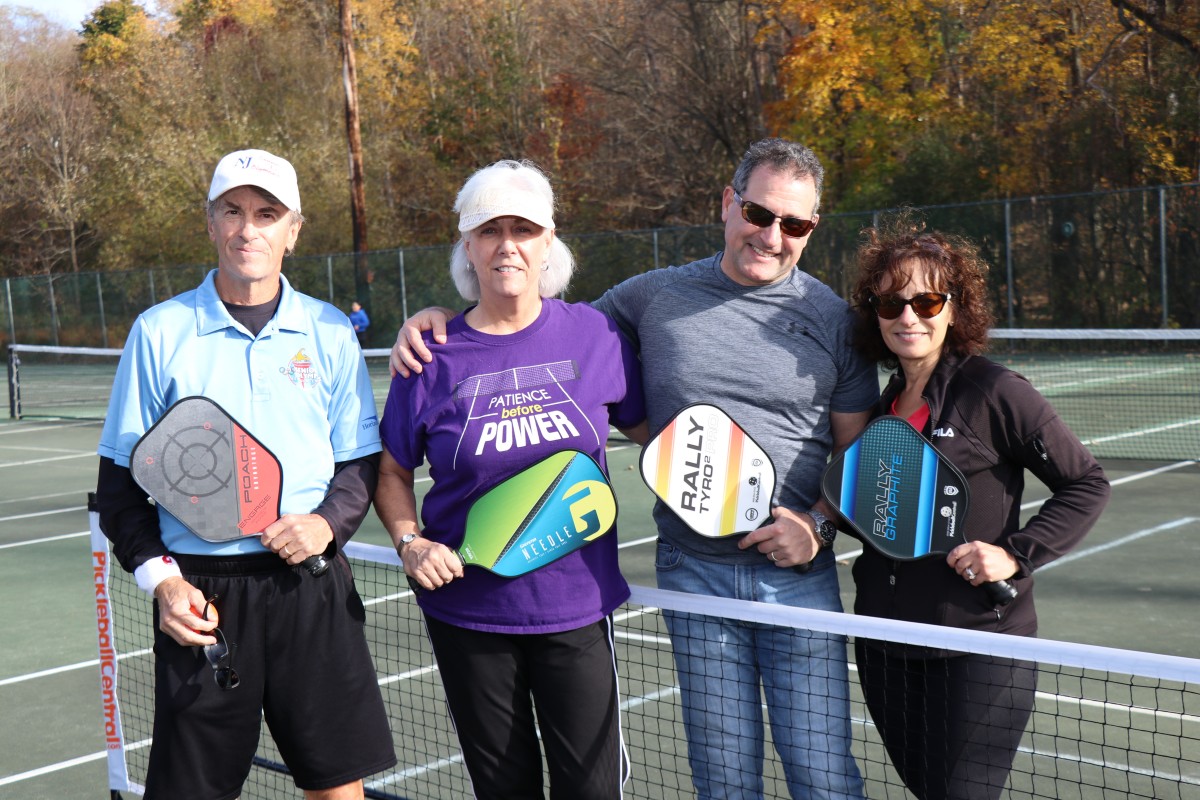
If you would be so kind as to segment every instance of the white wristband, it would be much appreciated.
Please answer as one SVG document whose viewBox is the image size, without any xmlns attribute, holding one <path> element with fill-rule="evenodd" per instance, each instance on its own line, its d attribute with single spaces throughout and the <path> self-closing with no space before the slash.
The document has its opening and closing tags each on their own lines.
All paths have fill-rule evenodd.
<svg viewBox="0 0 1200 800">
<path fill-rule="evenodd" d="M 182 573 L 174 559 L 169 556 L 161 556 L 149 560 L 136 568 L 134 573 L 138 586 L 152 597 L 157 586 L 163 581 L 172 577 L 182 577 Z"/>
</svg>

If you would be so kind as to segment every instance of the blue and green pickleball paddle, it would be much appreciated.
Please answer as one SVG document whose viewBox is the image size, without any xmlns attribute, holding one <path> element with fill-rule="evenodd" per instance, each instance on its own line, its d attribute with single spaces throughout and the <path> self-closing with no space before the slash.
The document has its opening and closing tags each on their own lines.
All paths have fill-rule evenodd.
<svg viewBox="0 0 1200 800">
<path fill-rule="evenodd" d="M 889 558 L 904 561 L 945 554 L 966 541 L 965 530 L 969 500 L 968 484 L 962 473 L 905 420 L 896 416 L 882 416 L 870 422 L 854 443 L 834 457 L 823 474 L 821 489 L 825 499 L 839 514 L 858 538 Z M 1016 597 L 1016 590 L 1007 580 L 983 584 L 993 602 L 1004 606 Z"/>
<path fill-rule="evenodd" d="M 603 471 L 591 457 L 579 451 L 567 450 L 555 453 L 503 481 L 478 498 L 468 511 L 464 539 L 457 552 L 464 565 L 479 566 L 504 577 L 517 577 L 547 565 L 583 547 L 611 530 L 616 519 L 617 509 L 615 496 Z"/>
</svg>

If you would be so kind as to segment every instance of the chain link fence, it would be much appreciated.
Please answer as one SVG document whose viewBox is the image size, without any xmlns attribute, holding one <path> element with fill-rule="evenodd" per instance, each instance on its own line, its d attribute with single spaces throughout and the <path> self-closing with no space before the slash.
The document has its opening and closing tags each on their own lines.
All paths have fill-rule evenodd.
<svg viewBox="0 0 1200 800">
<path fill-rule="evenodd" d="M 968 236 L 979 242 L 992 267 L 990 282 L 999 327 L 1112 328 L 1200 327 L 1200 183 L 1150 188 L 919 208 L 930 227 Z M 124 272 L 59 274 L 2 279 L 0 343 L 120 347 L 133 320 L 144 309 L 199 284 L 212 265 L 191 265 Z M 296 288 L 348 311 L 351 301 L 360 300 L 371 316 L 371 346 L 389 346 L 400 322 L 409 314 L 429 305 L 463 306 L 448 273 L 450 245 L 347 254 L 293 257 L 284 261 L 284 272 Z M 720 250 L 724 238 L 721 225 L 562 236 L 578 257 L 578 268 L 566 299 L 589 300 L 627 277 L 653 268 L 687 263 Z M 861 230 L 875 222 L 882 211 L 823 215 L 800 265 L 846 297 L 854 278 L 854 258 Z"/>
</svg>

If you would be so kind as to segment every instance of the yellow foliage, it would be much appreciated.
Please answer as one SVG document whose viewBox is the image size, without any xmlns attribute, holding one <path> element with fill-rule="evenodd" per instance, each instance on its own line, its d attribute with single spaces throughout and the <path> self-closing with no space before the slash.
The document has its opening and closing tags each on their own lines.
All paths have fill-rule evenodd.
<svg viewBox="0 0 1200 800">
<path fill-rule="evenodd" d="M 902 166 L 907 153 L 928 143 L 929 131 L 939 131 L 944 147 L 976 147 L 1002 163 L 977 165 L 973 174 L 987 179 L 999 193 L 1032 193 L 1052 183 L 1057 168 L 1049 155 L 1069 137 L 1077 151 L 1089 149 L 1088 128 L 1094 120 L 1110 126 L 1163 177 L 1188 177 L 1176 160 L 1180 145 L 1168 134 L 1147 79 L 1146 28 L 1127 15 L 1123 25 L 1109 0 L 1046 0 L 1034 3 L 965 2 L 961 0 L 846 0 L 836 3 L 807 0 L 777 0 L 773 5 L 787 20 L 793 35 L 791 48 L 778 67 L 783 99 L 770 110 L 775 128 L 810 143 L 843 175 L 855 174 L 861 184 L 881 186 Z M 1196 21 L 1178 9 L 1170 23 L 1183 26 L 1194 39 Z M 1071 157 L 1084 165 L 1088 157 L 1080 153 Z"/>
</svg>

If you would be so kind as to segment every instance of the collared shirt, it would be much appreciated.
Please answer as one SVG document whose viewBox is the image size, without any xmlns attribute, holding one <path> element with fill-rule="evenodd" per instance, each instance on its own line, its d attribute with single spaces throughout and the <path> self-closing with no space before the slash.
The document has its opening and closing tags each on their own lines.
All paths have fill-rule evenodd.
<svg viewBox="0 0 1200 800">
<path fill-rule="evenodd" d="M 126 468 L 134 444 L 173 403 L 190 395 L 203 395 L 215 401 L 274 453 L 284 468 L 281 513 L 309 513 L 325 496 L 335 462 L 349 461 L 380 451 L 376 408 L 365 363 L 346 315 L 332 306 L 294 291 L 282 275 L 279 310 L 256 338 L 231 317 L 217 293 L 212 270 L 199 288 L 179 295 L 142 313 L 129 333 L 119 365 L 98 452 Z M 172 552 L 223 555 L 264 551 L 256 535 L 225 543 L 205 543 L 160 507 L 159 516 L 163 542 Z"/>
</svg>

